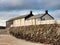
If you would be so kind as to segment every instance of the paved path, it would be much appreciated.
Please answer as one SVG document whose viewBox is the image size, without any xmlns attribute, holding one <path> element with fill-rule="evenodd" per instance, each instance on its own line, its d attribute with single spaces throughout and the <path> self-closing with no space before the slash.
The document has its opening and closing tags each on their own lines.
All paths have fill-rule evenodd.
<svg viewBox="0 0 60 45">
<path fill-rule="evenodd" d="M 8 29 L 0 29 L 0 35 L 3 34 L 9 34 L 8 31 Z"/>
<path fill-rule="evenodd" d="M 24 40 L 18 39 L 10 35 L 5 35 L 7 34 L 3 35 L 0 35 L 0 45 L 45 45 L 43 44 L 35 43 L 29 42 Z"/>
<path fill-rule="evenodd" d="M 8 29 L 0 29 L 0 45 L 44 45 L 46 44 L 35 43 L 29 42 L 24 40 L 18 39 L 10 35 L 9 36 Z"/>
</svg>

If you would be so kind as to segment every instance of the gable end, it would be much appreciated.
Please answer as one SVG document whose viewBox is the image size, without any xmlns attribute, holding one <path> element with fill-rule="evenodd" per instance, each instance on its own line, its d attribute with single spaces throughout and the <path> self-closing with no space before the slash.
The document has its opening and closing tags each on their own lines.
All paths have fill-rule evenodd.
<svg viewBox="0 0 60 45">
<path fill-rule="evenodd" d="M 52 15 L 47 14 L 49 16 L 53 19 L 55 18 L 51 16 Z M 46 14 L 44 14 L 44 15 L 39 18 L 41 18 L 45 16 Z"/>
</svg>

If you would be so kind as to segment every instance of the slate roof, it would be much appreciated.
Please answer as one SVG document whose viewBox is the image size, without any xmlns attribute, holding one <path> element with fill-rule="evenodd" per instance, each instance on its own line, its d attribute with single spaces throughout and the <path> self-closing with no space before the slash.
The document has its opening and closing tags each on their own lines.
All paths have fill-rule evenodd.
<svg viewBox="0 0 60 45">
<path fill-rule="evenodd" d="M 35 15 L 27 19 L 29 19 L 38 18 L 43 16 L 45 14 L 37 14 L 39 15 Z"/>
<path fill-rule="evenodd" d="M 12 21 L 18 19 L 24 18 L 25 17 L 29 15 L 22 15 L 14 18 L 12 18 L 7 21 Z"/>
<path fill-rule="evenodd" d="M 36 15 L 35 15 L 27 19 L 29 19 L 40 18 L 46 15 L 46 14 L 38 14 Z M 47 14 L 47 15 L 48 15 L 53 19 L 54 19 L 51 15 Z"/>
</svg>

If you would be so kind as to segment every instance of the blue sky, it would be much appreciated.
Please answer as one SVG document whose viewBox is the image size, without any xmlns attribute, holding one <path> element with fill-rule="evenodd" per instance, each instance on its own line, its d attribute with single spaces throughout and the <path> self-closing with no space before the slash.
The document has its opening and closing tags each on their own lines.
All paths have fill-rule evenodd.
<svg viewBox="0 0 60 45">
<path fill-rule="evenodd" d="M 34 14 L 44 13 L 46 11 L 44 10 L 49 10 L 49 14 L 50 14 L 56 19 L 60 19 L 60 0 L 0 0 L 0 20 L 7 20 L 14 17 L 21 15 L 28 14 L 30 11 L 31 10 L 33 11 L 33 15 Z"/>
</svg>

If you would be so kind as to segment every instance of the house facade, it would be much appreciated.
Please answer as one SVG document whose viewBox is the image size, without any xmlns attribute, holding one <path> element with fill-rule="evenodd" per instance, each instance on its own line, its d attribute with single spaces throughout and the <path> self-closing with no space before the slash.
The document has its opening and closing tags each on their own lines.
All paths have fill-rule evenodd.
<svg viewBox="0 0 60 45">
<path fill-rule="evenodd" d="M 14 18 L 11 19 L 6 22 L 7 27 L 11 27 L 22 26 L 35 25 L 39 25 L 41 21 L 50 20 L 54 20 L 54 18 L 48 13 L 48 9 L 47 11 L 46 9 L 45 14 L 40 14 L 36 15 L 32 14 L 32 11 L 30 11 L 30 14 L 21 16 Z"/>
</svg>

